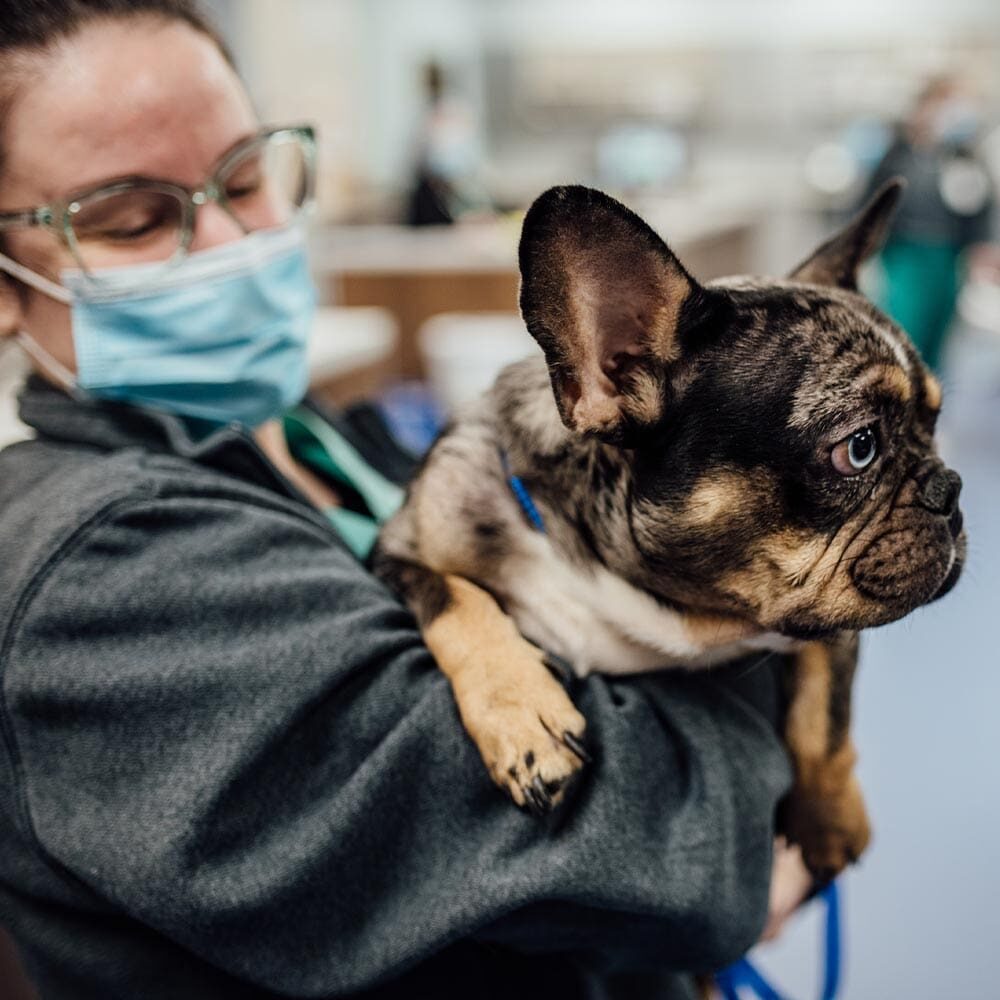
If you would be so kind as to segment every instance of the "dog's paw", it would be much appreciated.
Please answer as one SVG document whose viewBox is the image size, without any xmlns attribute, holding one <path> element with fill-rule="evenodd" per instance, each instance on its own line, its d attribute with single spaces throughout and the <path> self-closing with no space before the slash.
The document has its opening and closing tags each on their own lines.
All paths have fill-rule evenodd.
<svg viewBox="0 0 1000 1000">
<path fill-rule="evenodd" d="M 463 720 L 495 783 L 508 792 L 517 805 L 537 814 L 546 813 L 560 803 L 579 771 L 590 760 L 584 745 L 585 719 L 572 703 L 563 688 L 538 659 L 533 659 L 520 674 L 519 683 L 478 691 L 475 697 L 460 699 Z"/>
<path fill-rule="evenodd" d="M 788 839 L 800 845 L 805 863 L 815 877 L 824 882 L 831 880 L 850 864 L 858 860 L 871 840 L 871 829 L 860 786 L 853 777 L 836 793 L 817 793 L 800 787 L 793 790 L 787 804 L 786 822 Z"/>
</svg>

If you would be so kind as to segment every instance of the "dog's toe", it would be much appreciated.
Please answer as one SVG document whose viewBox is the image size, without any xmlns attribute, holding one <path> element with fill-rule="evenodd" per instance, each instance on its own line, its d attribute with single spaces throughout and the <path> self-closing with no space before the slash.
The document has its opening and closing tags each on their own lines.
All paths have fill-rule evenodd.
<svg viewBox="0 0 1000 1000">
<path fill-rule="evenodd" d="M 517 805 L 539 815 L 549 812 L 563 801 L 567 791 L 582 768 L 590 759 L 579 736 L 571 734 L 569 739 L 555 739 L 537 715 L 530 719 L 523 717 L 516 721 L 508 718 L 505 725 L 498 730 L 504 735 L 493 743 L 489 755 L 490 771 L 496 783 L 506 790 Z"/>
</svg>

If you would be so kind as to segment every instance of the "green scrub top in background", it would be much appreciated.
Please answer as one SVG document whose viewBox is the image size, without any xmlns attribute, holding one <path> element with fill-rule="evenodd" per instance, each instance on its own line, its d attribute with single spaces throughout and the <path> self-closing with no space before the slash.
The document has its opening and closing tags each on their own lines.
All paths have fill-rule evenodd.
<svg viewBox="0 0 1000 1000">
<path fill-rule="evenodd" d="M 883 248 L 881 260 L 885 275 L 885 284 L 880 305 L 909 335 L 926 363 L 934 370 L 940 370 L 941 357 L 948 329 L 953 320 L 959 288 L 959 259 L 962 249 L 952 244 L 939 244 L 893 239 Z"/>
</svg>

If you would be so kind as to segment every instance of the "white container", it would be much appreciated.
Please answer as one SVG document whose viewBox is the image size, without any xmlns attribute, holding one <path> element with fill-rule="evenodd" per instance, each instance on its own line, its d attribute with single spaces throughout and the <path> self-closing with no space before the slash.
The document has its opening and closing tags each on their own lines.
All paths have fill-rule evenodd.
<svg viewBox="0 0 1000 1000">
<path fill-rule="evenodd" d="M 534 354 L 541 354 L 540 349 L 528 333 L 520 316 L 513 312 L 444 313 L 433 316 L 420 327 L 417 335 L 418 345 L 424 359 L 432 391 L 446 409 L 451 410 L 482 393 L 492 385 L 498 373 L 509 364 Z"/>
</svg>

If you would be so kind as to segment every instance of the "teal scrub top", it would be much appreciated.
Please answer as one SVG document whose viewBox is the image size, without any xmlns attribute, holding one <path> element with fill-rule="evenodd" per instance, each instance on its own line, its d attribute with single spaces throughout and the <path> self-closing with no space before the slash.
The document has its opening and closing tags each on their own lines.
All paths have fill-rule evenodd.
<svg viewBox="0 0 1000 1000">
<path fill-rule="evenodd" d="M 285 436 L 293 456 L 312 469 L 352 488 L 362 497 L 368 510 L 366 514 L 340 507 L 328 508 L 325 513 L 352 552 L 362 561 L 366 560 L 375 543 L 381 524 L 395 513 L 402 503 L 404 491 L 371 467 L 354 447 L 334 428 L 313 411 L 301 406 L 286 413 L 283 420 Z"/>
</svg>

